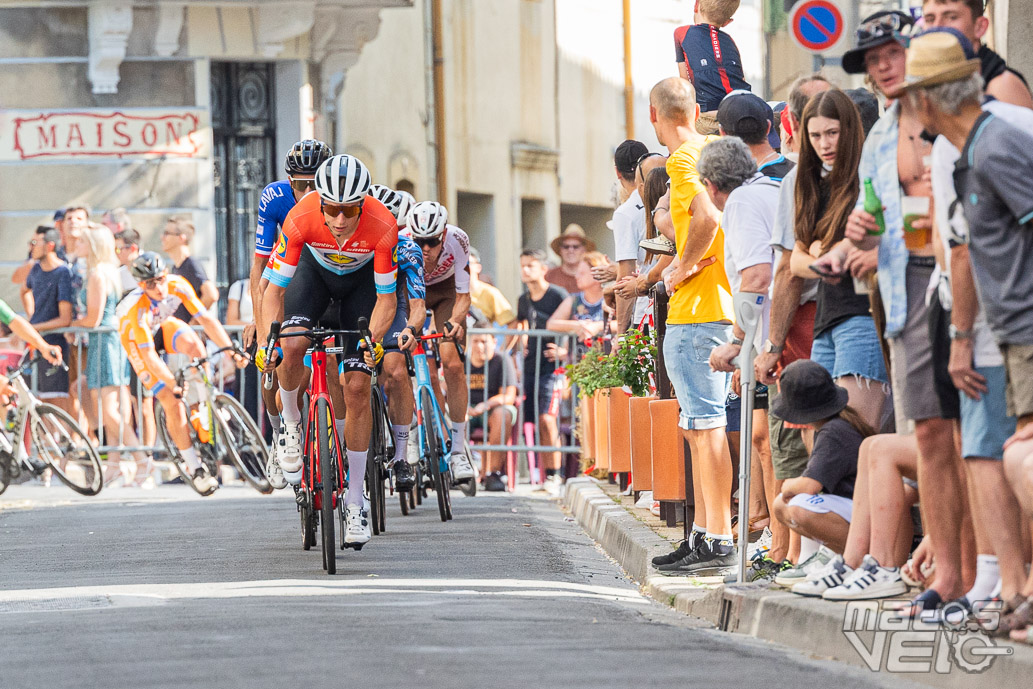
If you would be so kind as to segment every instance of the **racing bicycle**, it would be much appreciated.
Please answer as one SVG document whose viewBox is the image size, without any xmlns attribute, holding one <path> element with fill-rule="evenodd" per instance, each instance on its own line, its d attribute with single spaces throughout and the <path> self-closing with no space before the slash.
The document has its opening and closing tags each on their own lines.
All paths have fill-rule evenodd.
<svg viewBox="0 0 1033 689">
<path fill-rule="evenodd" d="M 37 354 L 27 356 L 22 366 L 7 376 L 13 391 L 9 395 L 10 406 L 0 436 L 0 493 L 4 492 L 12 480 L 18 479 L 23 469 L 39 477 L 49 468 L 65 484 L 78 493 L 90 496 L 98 494 L 103 486 L 103 473 L 98 452 L 89 439 L 70 415 L 56 406 L 40 401 L 27 384 L 25 376 L 42 357 Z M 28 448 L 30 440 L 35 454 L 30 455 Z"/>
<path fill-rule="evenodd" d="M 227 457 L 248 484 L 260 493 L 269 494 L 274 491 L 265 472 L 269 451 L 259 428 L 244 406 L 236 398 L 217 390 L 209 375 L 207 365 L 211 359 L 229 351 L 244 355 L 238 346 L 223 347 L 203 358 L 196 358 L 176 372 L 176 385 L 184 389 L 180 404 L 185 405 L 191 442 L 212 476 L 218 477 L 220 461 Z M 165 412 L 161 405 L 156 405 L 156 424 L 162 441 L 170 458 L 184 481 L 202 496 L 212 495 L 216 488 L 201 492 L 195 486 L 190 472 L 168 429 Z"/>
</svg>

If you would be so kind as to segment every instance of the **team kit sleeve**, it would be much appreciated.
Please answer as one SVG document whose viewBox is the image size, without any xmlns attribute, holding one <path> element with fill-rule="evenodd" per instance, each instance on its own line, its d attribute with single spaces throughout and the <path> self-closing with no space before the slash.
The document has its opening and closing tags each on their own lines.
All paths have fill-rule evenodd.
<svg viewBox="0 0 1033 689">
<path fill-rule="evenodd" d="M 375 247 L 374 254 L 374 268 L 377 294 L 392 294 L 396 291 L 398 262 L 397 257 L 398 234 L 397 227 L 393 226 L 384 231 Z"/>
<path fill-rule="evenodd" d="M 399 269 L 404 271 L 406 278 L 406 286 L 408 290 L 410 299 L 426 300 L 426 290 L 423 257 L 422 251 L 410 240 L 400 237 L 398 245 Z"/>
<path fill-rule="evenodd" d="M 169 293 L 179 299 L 192 316 L 205 312 L 206 310 L 193 288 L 187 280 L 180 276 L 174 275 L 169 278 Z"/>
<path fill-rule="evenodd" d="M 258 221 L 256 231 L 255 255 L 259 257 L 268 257 L 272 252 L 276 242 L 279 229 L 279 223 L 275 217 L 278 204 L 276 202 L 278 192 L 273 183 L 265 187 L 260 198 L 258 212 Z"/>
<path fill-rule="evenodd" d="M 262 277 L 278 287 L 287 287 L 296 271 L 304 243 L 301 233 L 293 218 L 289 215 L 281 229 L 275 250 L 270 257 Z"/>
<path fill-rule="evenodd" d="M 470 274 L 469 269 L 470 243 L 468 235 L 463 230 L 456 230 L 455 233 L 459 246 L 459 250 L 456 257 L 455 274 L 456 290 L 458 294 L 468 294 L 470 291 Z"/>
</svg>

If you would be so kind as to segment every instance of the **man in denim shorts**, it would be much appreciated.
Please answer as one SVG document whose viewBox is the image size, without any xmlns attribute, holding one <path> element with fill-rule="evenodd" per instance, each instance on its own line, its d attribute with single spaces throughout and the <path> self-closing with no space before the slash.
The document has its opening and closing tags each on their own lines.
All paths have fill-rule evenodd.
<svg viewBox="0 0 1033 689">
<path fill-rule="evenodd" d="M 699 135 L 693 125 L 698 113 L 694 89 L 688 81 L 675 77 L 659 82 L 650 94 L 650 117 L 659 140 L 671 153 L 666 166 L 671 178 L 671 216 L 676 230 L 677 260 L 665 274 L 665 285 L 671 295 L 666 335 L 663 343 L 666 365 L 681 409 L 679 424 L 690 446 L 695 503 L 694 522 L 691 537 L 678 549 L 684 553 L 677 561 L 659 566 L 662 573 L 674 575 L 702 575 L 723 574 L 734 570 L 736 560 L 732 536 L 730 499 L 732 482 L 731 460 L 726 439 L 725 403 L 730 379 L 727 373 L 711 371 L 709 361 L 712 350 L 732 340 L 733 300 L 725 268 L 724 235 L 719 225 L 720 214 L 711 201 L 697 171 L 696 162 L 704 145 L 715 138 Z"/>
</svg>

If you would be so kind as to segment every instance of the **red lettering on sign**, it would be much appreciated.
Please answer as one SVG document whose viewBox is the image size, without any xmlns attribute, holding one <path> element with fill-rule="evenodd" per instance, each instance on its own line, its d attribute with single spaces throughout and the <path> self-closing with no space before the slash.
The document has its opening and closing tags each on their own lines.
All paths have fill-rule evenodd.
<svg viewBox="0 0 1033 689">
<path fill-rule="evenodd" d="M 83 113 L 43 113 L 29 117 L 14 117 L 14 150 L 22 160 L 43 157 L 70 157 L 93 156 L 98 157 L 159 156 L 194 157 L 200 155 L 205 140 L 198 116 L 192 112 L 163 115 L 139 115 L 116 112 L 100 113 L 87 112 Z"/>
</svg>

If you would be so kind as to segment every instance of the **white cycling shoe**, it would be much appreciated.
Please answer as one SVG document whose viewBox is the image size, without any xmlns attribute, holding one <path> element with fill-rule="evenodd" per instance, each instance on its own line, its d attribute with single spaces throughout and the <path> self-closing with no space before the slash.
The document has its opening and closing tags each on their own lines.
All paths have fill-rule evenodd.
<svg viewBox="0 0 1033 689">
<path fill-rule="evenodd" d="M 453 451 L 450 456 L 450 465 L 453 479 L 457 481 L 461 481 L 474 478 L 475 474 L 474 468 L 470 460 L 465 451 Z"/>
<path fill-rule="evenodd" d="M 270 452 L 268 462 L 265 468 L 265 472 L 269 482 L 273 489 L 280 490 L 284 488 L 288 485 L 274 450 L 273 452 Z"/>
<path fill-rule="evenodd" d="M 371 539 L 371 530 L 368 510 L 354 505 L 347 505 L 345 509 L 345 517 L 346 527 L 344 539 L 344 547 L 359 550 Z"/>
<path fill-rule="evenodd" d="M 293 423 L 281 422 L 278 443 L 275 453 L 275 460 L 279 465 L 284 480 L 291 485 L 301 485 L 303 469 L 302 442 L 302 431 L 300 422 Z"/>
</svg>

